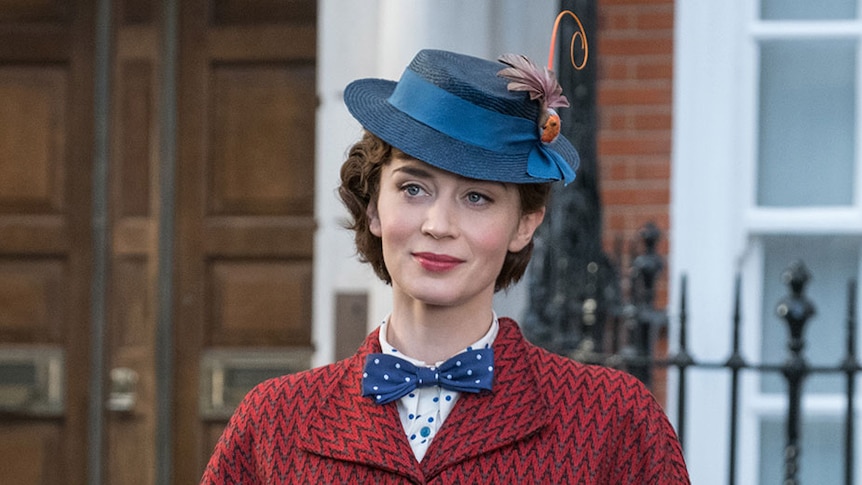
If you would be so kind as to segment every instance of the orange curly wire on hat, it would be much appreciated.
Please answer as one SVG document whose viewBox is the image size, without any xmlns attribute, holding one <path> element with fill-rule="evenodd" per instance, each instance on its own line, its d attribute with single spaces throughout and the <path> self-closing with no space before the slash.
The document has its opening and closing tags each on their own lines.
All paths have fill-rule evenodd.
<svg viewBox="0 0 862 485">
<path fill-rule="evenodd" d="M 571 16 L 577 23 L 579 29 L 572 35 L 570 46 L 570 59 L 573 67 L 577 70 L 583 69 L 586 65 L 589 52 L 587 38 L 583 25 L 577 15 L 568 10 L 563 10 L 556 18 L 553 29 L 550 44 L 548 60 L 548 69 L 553 70 L 554 50 L 559 25 L 563 17 L 567 14 Z M 584 52 L 583 60 L 579 65 L 575 60 L 575 41 L 579 36 L 581 40 L 580 45 Z"/>
</svg>

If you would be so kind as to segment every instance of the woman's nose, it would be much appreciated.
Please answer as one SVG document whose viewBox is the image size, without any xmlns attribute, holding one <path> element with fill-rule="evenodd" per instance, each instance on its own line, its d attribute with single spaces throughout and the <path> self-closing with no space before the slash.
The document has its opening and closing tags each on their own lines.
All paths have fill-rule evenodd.
<svg viewBox="0 0 862 485">
<path fill-rule="evenodd" d="M 422 233 L 437 239 L 448 237 L 453 237 L 457 235 L 457 225 L 453 206 L 444 200 L 439 199 L 429 206 L 425 214 L 425 217 L 421 227 Z"/>
</svg>

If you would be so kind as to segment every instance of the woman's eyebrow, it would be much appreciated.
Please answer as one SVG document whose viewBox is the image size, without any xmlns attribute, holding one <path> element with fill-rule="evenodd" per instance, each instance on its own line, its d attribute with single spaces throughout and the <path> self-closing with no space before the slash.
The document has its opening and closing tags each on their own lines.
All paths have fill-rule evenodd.
<svg viewBox="0 0 862 485">
<path fill-rule="evenodd" d="M 419 166 L 412 165 L 408 163 L 393 169 L 393 173 L 402 172 L 408 175 L 420 178 L 433 178 L 434 174 L 431 172 Z M 509 186 L 502 182 L 492 181 L 488 181 L 466 177 L 459 175 L 455 175 L 461 180 L 481 184 L 489 184 L 498 185 L 506 191 L 509 191 Z"/>
<path fill-rule="evenodd" d="M 406 173 L 408 175 L 416 177 L 427 178 L 431 178 L 432 176 L 431 172 L 419 167 L 408 165 L 403 165 L 398 167 L 393 170 L 393 173 L 400 172 Z"/>
</svg>

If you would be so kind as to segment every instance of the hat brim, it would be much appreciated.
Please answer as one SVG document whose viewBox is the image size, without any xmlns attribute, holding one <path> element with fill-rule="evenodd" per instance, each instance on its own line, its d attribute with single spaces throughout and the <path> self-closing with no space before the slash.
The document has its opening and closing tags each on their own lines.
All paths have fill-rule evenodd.
<svg viewBox="0 0 862 485">
<path fill-rule="evenodd" d="M 527 173 L 527 159 L 530 153 L 497 153 L 462 141 L 436 130 L 413 118 L 391 105 L 388 100 L 397 85 L 395 81 L 380 79 L 360 79 L 348 85 L 344 93 L 344 101 L 350 113 L 361 123 L 364 128 L 396 148 L 417 159 L 447 171 L 469 178 L 514 183 L 534 183 L 553 182 L 554 180 L 537 178 Z M 560 136 L 547 147 L 559 153 L 575 170 L 579 163 L 578 153 L 564 136 Z M 490 161 L 496 166 L 492 172 L 486 169 Z"/>
</svg>

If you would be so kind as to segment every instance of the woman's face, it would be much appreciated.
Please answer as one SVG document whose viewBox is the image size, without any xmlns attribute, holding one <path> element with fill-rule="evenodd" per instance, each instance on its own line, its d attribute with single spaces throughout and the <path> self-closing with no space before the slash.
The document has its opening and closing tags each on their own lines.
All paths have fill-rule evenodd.
<svg viewBox="0 0 862 485">
<path fill-rule="evenodd" d="M 436 306 L 456 306 L 479 302 L 484 298 L 489 306 L 493 297 L 495 281 L 502 267 L 507 251 L 518 252 L 527 245 L 544 215 L 544 211 L 521 215 L 519 193 L 516 187 L 510 184 L 469 179 L 442 170 L 407 156 L 398 156 L 382 168 L 377 203 L 368 207 L 370 231 L 382 239 L 383 257 L 391 278 L 395 299 L 405 298 Z"/>
</svg>

